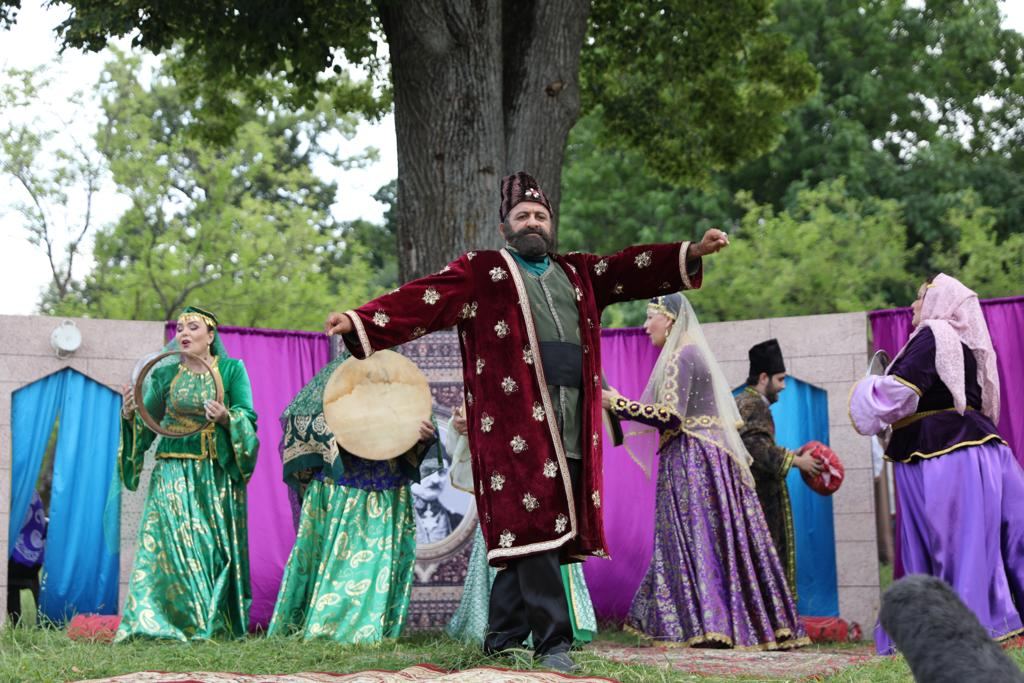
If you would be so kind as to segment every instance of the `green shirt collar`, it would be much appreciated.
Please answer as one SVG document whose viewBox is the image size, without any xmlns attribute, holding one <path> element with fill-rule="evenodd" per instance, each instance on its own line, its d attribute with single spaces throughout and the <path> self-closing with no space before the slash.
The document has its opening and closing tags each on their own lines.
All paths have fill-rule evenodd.
<svg viewBox="0 0 1024 683">
<path fill-rule="evenodd" d="M 549 256 L 545 255 L 541 261 L 531 261 L 526 259 L 519 254 L 511 247 L 505 247 L 521 267 L 534 276 L 540 276 L 544 274 L 549 267 L 551 262 Z"/>
</svg>

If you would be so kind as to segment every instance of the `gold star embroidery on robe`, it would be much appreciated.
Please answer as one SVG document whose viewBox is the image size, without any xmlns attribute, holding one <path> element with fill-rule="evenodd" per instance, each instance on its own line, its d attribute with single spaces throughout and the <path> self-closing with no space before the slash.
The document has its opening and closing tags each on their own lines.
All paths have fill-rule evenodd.
<svg viewBox="0 0 1024 683">
<path fill-rule="evenodd" d="M 437 303 L 441 297 L 439 293 L 436 289 L 432 287 L 428 287 L 425 291 L 423 295 L 422 300 L 428 305 L 433 305 Z"/>
</svg>

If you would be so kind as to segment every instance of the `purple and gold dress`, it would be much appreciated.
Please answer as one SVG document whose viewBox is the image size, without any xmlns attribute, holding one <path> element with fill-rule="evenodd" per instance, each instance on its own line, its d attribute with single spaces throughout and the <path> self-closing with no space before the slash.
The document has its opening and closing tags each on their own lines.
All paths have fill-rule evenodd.
<svg viewBox="0 0 1024 683">
<path fill-rule="evenodd" d="M 773 544 L 752 480 L 743 476 L 736 454 L 729 453 L 724 426 L 712 386 L 711 359 L 695 344 L 680 347 L 669 382 L 671 390 L 660 395 L 677 397 L 674 401 L 645 404 L 618 398 L 611 407 L 620 418 L 655 426 L 660 432 L 653 557 L 630 607 L 625 626 L 655 640 L 691 646 L 711 646 L 758 649 L 790 648 L 810 643 L 801 626 L 782 563 Z"/>
<path fill-rule="evenodd" d="M 982 390 L 978 381 L 978 364 L 973 350 L 963 344 L 963 372 L 966 407 L 962 415 L 954 407 L 953 394 L 940 377 L 936 365 L 936 339 L 931 329 L 925 326 L 915 334 L 885 375 L 867 377 L 858 383 L 850 397 L 850 416 L 856 430 L 865 435 L 878 434 L 891 424 L 893 434 L 884 454 L 892 462 L 899 507 L 896 531 L 900 557 L 893 578 L 909 574 L 928 574 L 945 580 L 974 613 L 993 638 L 1002 640 L 1021 633 L 1024 607 L 1024 472 L 990 417 L 983 412 Z M 893 644 L 879 625 L 875 633 L 878 654 L 892 654 Z"/>
</svg>

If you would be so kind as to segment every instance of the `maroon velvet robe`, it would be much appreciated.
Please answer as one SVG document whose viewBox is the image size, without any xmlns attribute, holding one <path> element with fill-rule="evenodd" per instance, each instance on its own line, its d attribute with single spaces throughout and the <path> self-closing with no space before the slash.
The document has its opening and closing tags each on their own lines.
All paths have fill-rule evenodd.
<svg viewBox="0 0 1024 683">
<path fill-rule="evenodd" d="M 491 564 L 499 567 L 505 560 L 559 548 L 564 559 L 607 555 L 601 515 L 602 465 L 600 318 L 604 306 L 700 286 L 702 271 L 687 277 L 685 258 L 688 242 L 668 244 L 634 246 L 608 257 L 578 253 L 552 256 L 552 267 L 562 267 L 576 291 L 583 349 L 582 474 L 579 499 L 574 499 L 563 446 L 542 365 L 534 353 L 538 340 L 522 276 L 513 257 L 507 250 L 468 252 L 437 273 L 413 281 L 346 314 L 353 320 L 355 332 L 344 337 L 351 353 L 360 359 L 433 331 L 458 325 L 477 508 Z"/>
</svg>

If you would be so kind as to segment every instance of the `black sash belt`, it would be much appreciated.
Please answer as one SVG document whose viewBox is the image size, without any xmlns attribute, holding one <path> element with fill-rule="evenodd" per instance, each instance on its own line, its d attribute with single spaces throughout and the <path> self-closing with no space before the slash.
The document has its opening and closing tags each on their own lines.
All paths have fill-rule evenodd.
<svg viewBox="0 0 1024 683">
<path fill-rule="evenodd" d="M 572 343 L 555 341 L 540 342 L 542 365 L 547 385 L 583 389 L 582 350 L 580 346 Z M 619 419 L 609 411 L 604 411 L 604 417 L 614 445 L 621 445 L 623 441 L 623 435 Z M 602 386 L 607 389 L 607 384 L 602 376 Z"/>
<path fill-rule="evenodd" d="M 574 388 L 582 388 L 583 363 L 582 349 L 579 345 L 567 342 L 553 341 L 542 341 L 540 345 L 540 355 L 547 385 Z"/>
</svg>

